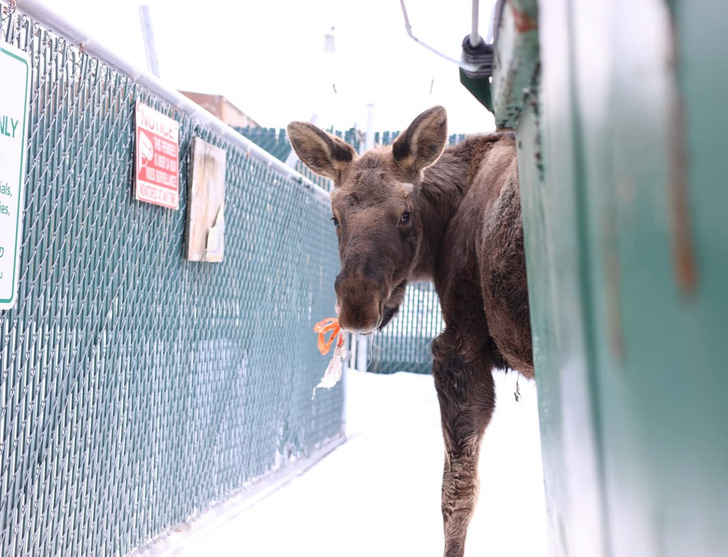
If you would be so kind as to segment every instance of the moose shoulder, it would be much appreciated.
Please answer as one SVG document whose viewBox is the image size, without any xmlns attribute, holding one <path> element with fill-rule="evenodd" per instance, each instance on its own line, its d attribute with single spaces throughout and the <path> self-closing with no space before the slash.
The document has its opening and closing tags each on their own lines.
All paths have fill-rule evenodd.
<svg viewBox="0 0 728 557">
<path fill-rule="evenodd" d="M 294 122 L 288 126 L 289 138 L 300 159 L 312 170 L 333 180 L 332 211 L 339 241 L 341 271 L 335 282 L 340 324 L 347 330 L 365 334 L 386 325 L 401 304 L 408 281 L 433 280 L 440 299 L 446 329 L 433 343 L 433 373 L 439 401 L 446 450 L 442 494 L 446 557 L 463 556 L 467 527 L 478 496 L 477 464 L 481 438 L 493 413 L 495 398 L 492 371 L 496 368 L 513 368 L 528 377 L 534 376 L 515 139 L 510 131 L 470 137 L 457 145 L 445 148 L 447 133 L 445 108 L 434 107 L 419 115 L 390 147 L 375 148 L 358 157 L 352 146 L 308 123 Z"/>
</svg>

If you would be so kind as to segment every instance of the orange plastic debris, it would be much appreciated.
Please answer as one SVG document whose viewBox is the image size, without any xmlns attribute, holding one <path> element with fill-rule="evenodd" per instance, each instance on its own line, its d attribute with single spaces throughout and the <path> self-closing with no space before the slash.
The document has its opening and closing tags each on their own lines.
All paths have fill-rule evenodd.
<svg viewBox="0 0 728 557">
<path fill-rule="evenodd" d="M 318 335 L 318 349 L 322 355 L 327 354 L 330 350 L 334 340 L 338 337 L 336 345 L 337 347 L 341 347 L 344 342 L 344 337 L 341 333 L 341 329 L 337 318 L 326 318 L 315 325 L 313 329 Z M 331 332 L 330 338 L 326 339 L 326 333 Z"/>
</svg>

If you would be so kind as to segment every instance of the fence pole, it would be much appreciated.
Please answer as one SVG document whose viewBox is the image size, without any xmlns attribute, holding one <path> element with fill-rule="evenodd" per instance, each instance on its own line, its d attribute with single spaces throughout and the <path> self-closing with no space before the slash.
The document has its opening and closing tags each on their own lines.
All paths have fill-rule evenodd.
<svg viewBox="0 0 728 557">
<path fill-rule="evenodd" d="M 160 71 L 153 30 L 149 5 L 143 4 L 138 7 L 143 37 L 148 71 L 158 78 L 160 77 Z"/>
</svg>

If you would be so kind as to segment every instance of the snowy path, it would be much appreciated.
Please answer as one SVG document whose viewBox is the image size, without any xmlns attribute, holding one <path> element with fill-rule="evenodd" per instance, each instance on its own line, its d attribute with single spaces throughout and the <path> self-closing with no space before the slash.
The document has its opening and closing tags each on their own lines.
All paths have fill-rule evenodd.
<svg viewBox="0 0 728 557">
<path fill-rule="evenodd" d="M 279 557 L 287 556 L 348 557 L 441 556 L 443 544 L 439 504 L 443 451 L 437 403 L 431 376 L 400 373 L 386 376 L 351 371 L 346 373 L 348 441 L 293 481 L 202 538 L 194 540 L 175 555 L 187 557 L 228 556 Z M 498 408 L 482 446 L 480 502 L 470 528 L 466 556 L 497 555 L 501 557 L 546 557 L 547 550 L 535 386 L 527 381 L 520 380 L 521 402 L 515 402 L 516 374 L 497 373 Z"/>
</svg>

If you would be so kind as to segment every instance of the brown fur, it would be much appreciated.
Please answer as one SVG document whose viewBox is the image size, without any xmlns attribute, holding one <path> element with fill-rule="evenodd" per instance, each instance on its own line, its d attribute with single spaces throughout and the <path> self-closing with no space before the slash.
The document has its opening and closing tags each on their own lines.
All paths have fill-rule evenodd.
<svg viewBox="0 0 728 557">
<path fill-rule="evenodd" d="M 385 325 L 398 310 L 408 281 L 433 279 L 441 302 L 446 329 L 433 343 L 433 373 L 438 396 L 446 452 L 442 491 L 446 557 L 463 556 L 466 533 L 478 494 L 477 466 L 480 442 L 496 405 L 492 369 L 512 367 L 528 377 L 534 377 L 515 140 L 511 132 L 472 137 L 455 146 L 443 149 L 446 139 L 446 115 L 443 107 L 435 107 L 419 115 L 391 147 L 374 149 L 357 158 L 345 143 L 308 124 L 292 123 L 288 129 L 291 142 L 304 164 L 333 179 L 332 208 L 337 230 L 342 268 L 336 282 L 340 323 L 348 330 L 366 333 Z"/>
</svg>

